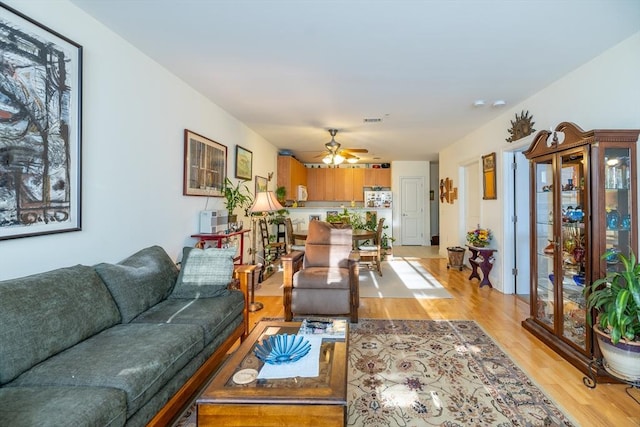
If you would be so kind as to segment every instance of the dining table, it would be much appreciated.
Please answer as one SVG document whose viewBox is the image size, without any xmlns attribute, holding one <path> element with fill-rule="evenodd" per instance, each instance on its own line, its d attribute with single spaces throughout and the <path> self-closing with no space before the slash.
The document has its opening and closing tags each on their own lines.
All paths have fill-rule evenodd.
<svg viewBox="0 0 640 427">
<path fill-rule="evenodd" d="M 354 248 L 358 247 L 360 241 L 371 240 L 375 239 L 376 235 L 376 230 L 354 229 L 352 235 L 353 244 Z M 292 233 L 294 240 L 306 240 L 308 230 L 299 230 Z"/>
</svg>

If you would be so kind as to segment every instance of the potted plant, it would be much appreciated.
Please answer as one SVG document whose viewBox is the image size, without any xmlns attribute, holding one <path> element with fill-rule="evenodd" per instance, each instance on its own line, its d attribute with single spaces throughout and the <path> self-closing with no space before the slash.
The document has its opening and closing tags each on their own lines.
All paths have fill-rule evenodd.
<svg viewBox="0 0 640 427">
<path fill-rule="evenodd" d="M 286 187 L 282 186 L 278 186 L 275 192 L 275 194 L 277 199 L 284 207 L 284 205 L 286 201 Z"/>
<path fill-rule="evenodd" d="M 223 193 L 225 198 L 225 206 L 228 212 L 228 220 L 230 223 L 237 222 L 237 216 L 233 213 L 237 207 L 244 208 L 245 210 L 249 208 L 252 202 L 252 196 L 249 189 L 245 183 L 247 181 L 239 181 L 234 185 L 228 177 L 226 177 L 223 189 Z"/>
<path fill-rule="evenodd" d="M 601 257 L 609 263 L 617 260 L 622 268 L 607 273 L 606 277 L 596 280 L 584 289 L 587 305 L 587 321 L 593 325 L 593 329 L 597 336 L 599 347 L 605 362 L 605 369 L 618 378 L 629 381 L 640 381 L 640 267 L 634 254 L 627 257 L 623 254 L 614 250 L 609 250 Z M 592 312 L 596 315 L 595 322 L 592 321 Z"/>
</svg>

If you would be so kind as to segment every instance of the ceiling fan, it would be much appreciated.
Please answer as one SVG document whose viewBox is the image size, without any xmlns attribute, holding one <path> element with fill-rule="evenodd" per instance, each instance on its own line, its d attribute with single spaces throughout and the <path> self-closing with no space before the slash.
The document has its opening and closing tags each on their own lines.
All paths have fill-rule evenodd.
<svg viewBox="0 0 640 427">
<path fill-rule="evenodd" d="M 326 152 L 325 152 L 315 157 L 323 157 L 323 163 L 330 164 L 338 165 L 346 160 L 351 163 L 356 163 L 359 159 L 359 157 L 353 153 L 368 153 L 368 150 L 363 148 L 347 148 L 341 149 L 341 144 L 334 140 L 338 130 L 336 129 L 328 129 L 331 136 L 331 141 L 325 143 Z"/>
</svg>

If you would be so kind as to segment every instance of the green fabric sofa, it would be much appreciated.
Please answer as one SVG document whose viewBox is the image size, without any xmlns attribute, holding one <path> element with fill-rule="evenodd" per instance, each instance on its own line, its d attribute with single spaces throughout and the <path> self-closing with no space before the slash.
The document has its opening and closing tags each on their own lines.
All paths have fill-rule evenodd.
<svg viewBox="0 0 640 427">
<path fill-rule="evenodd" d="M 190 400 L 223 360 L 232 345 L 246 334 L 246 297 L 241 290 L 226 290 L 208 298 L 173 298 L 171 294 L 179 275 L 177 267 L 162 248 L 154 246 L 142 250 L 117 264 L 79 265 L 0 282 L 0 426 L 143 426 L 152 421 L 159 425 L 170 422 Z"/>
</svg>

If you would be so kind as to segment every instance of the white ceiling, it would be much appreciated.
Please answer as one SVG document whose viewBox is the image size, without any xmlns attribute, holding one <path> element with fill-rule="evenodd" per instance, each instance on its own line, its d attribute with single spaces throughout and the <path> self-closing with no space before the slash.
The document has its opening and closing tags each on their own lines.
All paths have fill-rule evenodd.
<svg viewBox="0 0 640 427">
<path fill-rule="evenodd" d="M 345 148 L 366 148 L 370 152 L 361 159 L 367 162 L 389 162 L 395 160 L 437 160 L 437 151 L 495 118 L 503 109 L 490 106 L 496 100 L 505 100 L 509 109 L 616 44 L 640 30 L 640 0 L 378 0 L 290 0 L 70 0 L 275 145 L 290 150 L 302 161 L 314 161 L 330 138 L 328 128 L 340 129 L 335 139 Z M 472 107 L 477 98 L 488 102 L 484 108 Z M 364 118 L 382 118 L 380 123 L 366 124 Z M 504 138 L 510 125 L 506 122 Z"/>
</svg>

